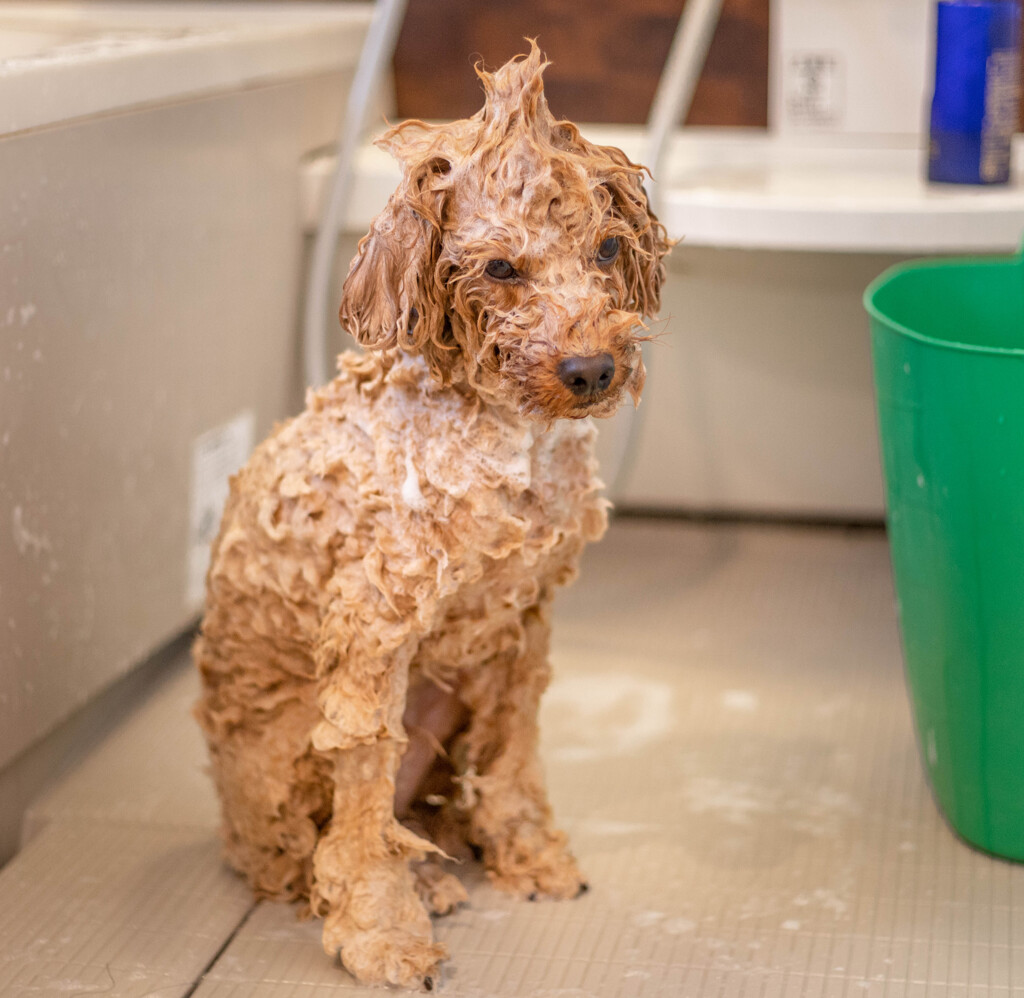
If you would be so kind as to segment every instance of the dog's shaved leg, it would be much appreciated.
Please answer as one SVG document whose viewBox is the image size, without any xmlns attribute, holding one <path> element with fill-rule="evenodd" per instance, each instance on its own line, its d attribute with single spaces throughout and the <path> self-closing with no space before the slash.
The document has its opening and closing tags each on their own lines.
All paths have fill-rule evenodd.
<svg viewBox="0 0 1024 998">
<path fill-rule="evenodd" d="M 535 607 L 523 616 L 524 640 L 519 654 L 507 659 L 499 680 L 500 663 L 493 663 L 471 678 L 459 689 L 474 714 L 460 753 L 467 768 L 464 778 L 471 809 L 470 832 L 473 842 L 482 849 L 484 862 L 495 885 L 524 897 L 576 897 L 586 886 L 568 847 L 566 835 L 555 828 L 537 753 L 538 739 L 537 713 L 541 696 L 549 681 L 547 607 Z"/>
<path fill-rule="evenodd" d="M 448 835 L 442 826 L 435 825 L 432 832 L 428 832 L 419 819 L 410 813 L 411 805 L 423 792 L 423 785 L 439 756 L 447 757 L 445 746 L 455 732 L 465 724 L 469 713 L 455 692 L 447 690 L 422 675 L 410 682 L 403 722 L 409 741 L 396 777 L 395 814 L 406 826 L 428 838 L 451 856 L 469 858 L 470 854 L 463 834 Z M 414 866 L 417 888 L 423 903 L 433 915 L 446 915 L 469 899 L 465 888 L 455 875 L 445 870 L 441 856 L 432 855 Z"/>
<path fill-rule="evenodd" d="M 333 676 L 327 676 L 319 697 L 326 719 L 315 729 L 314 744 L 320 751 L 329 750 L 334 762 L 333 818 L 314 851 L 312 910 L 324 916 L 323 946 L 329 954 L 338 953 L 344 966 L 363 982 L 430 987 L 437 979 L 437 964 L 448 955 L 445 947 L 433 941 L 429 914 L 420 899 L 410 861 L 420 860 L 435 847 L 401 825 L 394 815 L 395 779 L 405 742 L 401 721 L 407 680 L 409 654 L 389 654 L 386 664 L 363 662 L 356 648 L 350 647 L 340 684 L 346 696 L 369 704 L 375 696 L 377 706 L 363 716 L 353 735 L 337 722 L 359 717 L 359 711 L 341 711 L 331 693 Z M 382 732 L 374 739 L 366 733 L 371 716 Z M 359 689 L 362 676 L 371 680 L 366 689 Z"/>
<path fill-rule="evenodd" d="M 403 722 L 408 736 L 408 744 L 397 775 L 394 809 L 399 819 L 404 820 L 408 815 L 410 807 L 420 791 L 423 782 L 438 756 L 445 753 L 444 746 L 455 732 L 464 725 L 467 719 L 466 708 L 455 692 L 449 692 L 427 679 L 422 678 L 410 686 Z"/>
</svg>

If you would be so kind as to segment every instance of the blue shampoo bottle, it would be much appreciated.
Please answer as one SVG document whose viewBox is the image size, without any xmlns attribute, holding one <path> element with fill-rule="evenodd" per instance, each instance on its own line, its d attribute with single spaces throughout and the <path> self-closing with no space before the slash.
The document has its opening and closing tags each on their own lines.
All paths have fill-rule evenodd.
<svg viewBox="0 0 1024 998">
<path fill-rule="evenodd" d="M 1001 184 L 1009 181 L 1011 139 L 1018 123 L 1020 87 L 1021 0 L 941 0 L 937 5 L 937 28 L 935 86 L 931 111 L 928 177 L 930 181 L 971 184 Z"/>
</svg>

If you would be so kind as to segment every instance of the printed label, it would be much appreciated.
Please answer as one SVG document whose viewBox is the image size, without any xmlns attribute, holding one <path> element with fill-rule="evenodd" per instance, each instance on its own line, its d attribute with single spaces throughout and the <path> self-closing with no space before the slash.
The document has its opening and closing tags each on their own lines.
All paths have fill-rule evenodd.
<svg viewBox="0 0 1024 998">
<path fill-rule="evenodd" d="M 1012 137 L 1017 127 L 1020 90 L 1020 62 L 1016 50 L 1000 50 L 992 52 L 987 62 L 985 108 L 985 116 L 982 128 L 982 148 L 980 174 L 983 180 L 990 182 L 1005 180 L 1009 174 Z"/>
<path fill-rule="evenodd" d="M 839 125 L 842 115 L 842 64 L 837 56 L 826 53 L 799 53 L 791 57 L 787 66 L 786 92 L 786 112 L 793 125 L 809 127 L 833 127 Z"/>
<path fill-rule="evenodd" d="M 231 421 L 198 436 L 193 443 L 192 456 L 189 533 L 186 573 L 186 603 L 189 608 L 199 610 L 204 599 L 206 574 L 209 566 L 210 547 L 217 535 L 229 488 L 229 479 L 247 460 L 254 446 L 255 414 L 247 410 Z"/>
</svg>

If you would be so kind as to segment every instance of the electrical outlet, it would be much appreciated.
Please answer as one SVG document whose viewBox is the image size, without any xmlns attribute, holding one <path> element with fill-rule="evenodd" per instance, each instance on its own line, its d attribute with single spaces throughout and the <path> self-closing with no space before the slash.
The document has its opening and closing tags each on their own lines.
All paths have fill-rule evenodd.
<svg viewBox="0 0 1024 998">
<path fill-rule="evenodd" d="M 219 529 L 224 506 L 228 497 L 230 477 L 242 467 L 253 449 L 255 432 L 255 414 L 247 410 L 234 419 L 200 435 L 193 441 L 189 528 L 186 570 L 186 605 L 191 609 L 199 609 L 205 596 L 205 579 L 209 563 L 210 549 Z"/>
</svg>

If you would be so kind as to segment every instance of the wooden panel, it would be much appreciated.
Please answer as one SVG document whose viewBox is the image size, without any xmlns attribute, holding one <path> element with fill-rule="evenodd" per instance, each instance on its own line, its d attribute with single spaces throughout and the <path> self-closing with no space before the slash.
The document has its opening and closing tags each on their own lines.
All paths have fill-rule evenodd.
<svg viewBox="0 0 1024 998">
<path fill-rule="evenodd" d="M 491 70 L 527 48 L 524 37 L 535 37 L 552 64 L 545 73 L 548 101 L 554 114 L 580 122 L 640 122 L 646 119 L 684 0 L 593 0 L 582 6 L 559 0 L 523 0 L 514 4 L 461 0 L 411 0 L 395 58 L 399 117 L 447 118 L 471 115 L 480 107 L 482 94 L 472 68 L 478 60 Z M 767 126 L 768 0 L 726 0 L 689 117 L 690 124 Z"/>
</svg>

